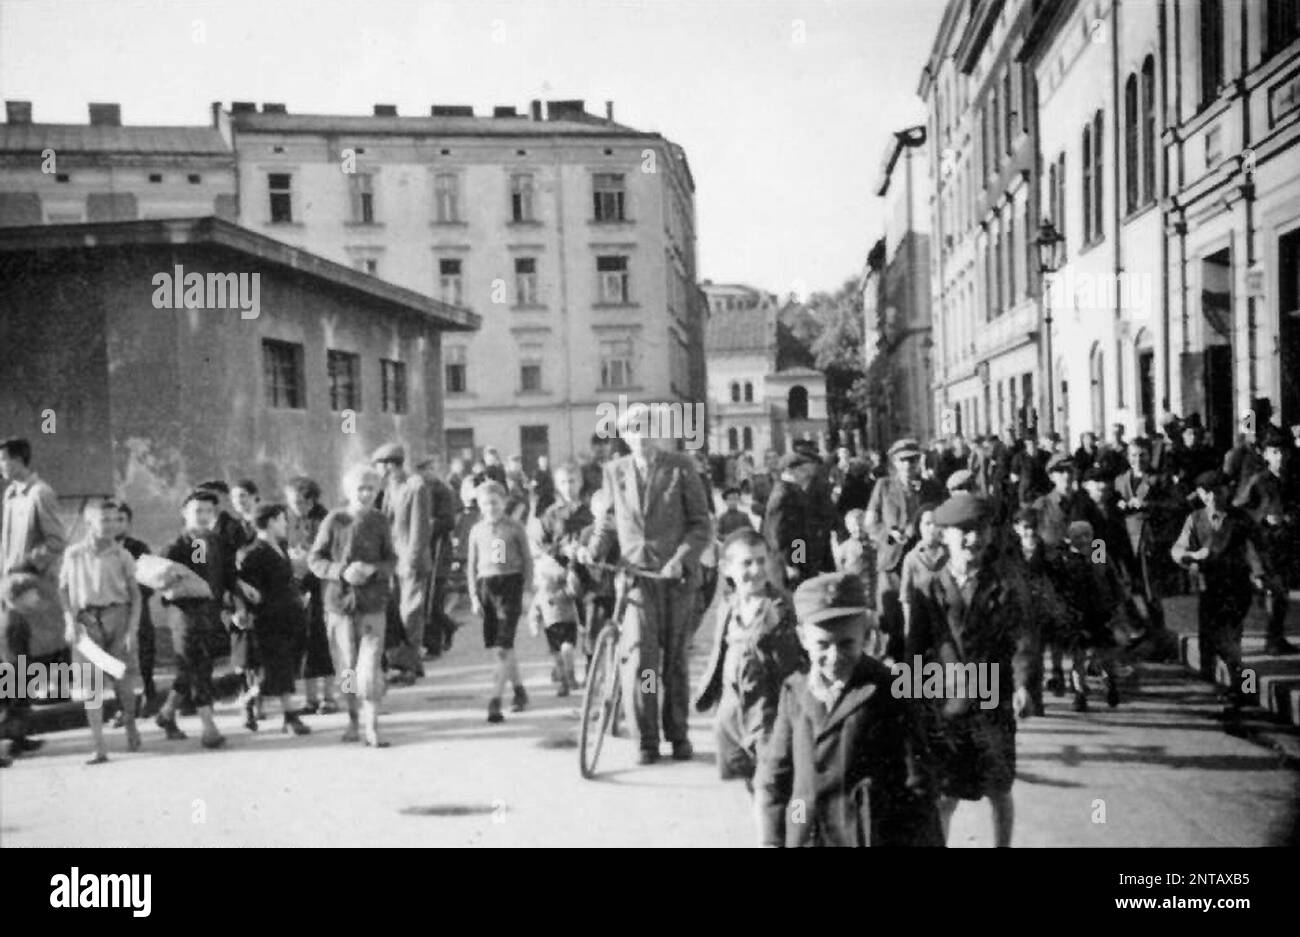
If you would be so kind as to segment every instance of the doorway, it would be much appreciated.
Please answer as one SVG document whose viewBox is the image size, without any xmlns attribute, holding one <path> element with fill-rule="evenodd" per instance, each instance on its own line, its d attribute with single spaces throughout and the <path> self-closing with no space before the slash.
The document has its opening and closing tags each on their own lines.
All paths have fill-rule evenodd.
<svg viewBox="0 0 1300 937">
<path fill-rule="evenodd" d="M 1144 329 L 1140 332 L 1136 343 L 1137 359 L 1136 363 L 1138 416 L 1140 421 L 1141 433 L 1149 438 L 1155 434 L 1156 428 L 1155 397 L 1155 353 L 1150 332 Z"/>
<path fill-rule="evenodd" d="M 1300 422 L 1300 228 L 1279 238 L 1279 281 L 1278 288 L 1280 373 L 1280 425 L 1285 429 Z"/>
<path fill-rule="evenodd" d="M 1218 451 L 1225 451 L 1233 446 L 1235 427 L 1233 396 L 1233 359 L 1232 332 L 1233 320 L 1231 259 L 1229 249 L 1225 248 L 1204 258 L 1201 265 L 1201 295 L 1203 350 L 1204 417 L 1207 439 Z"/>
<path fill-rule="evenodd" d="M 537 457 L 542 456 L 549 458 L 549 426 L 545 425 L 520 426 L 520 450 L 524 471 L 530 476 L 534 473 L 537 467 Z"/>
</svg>

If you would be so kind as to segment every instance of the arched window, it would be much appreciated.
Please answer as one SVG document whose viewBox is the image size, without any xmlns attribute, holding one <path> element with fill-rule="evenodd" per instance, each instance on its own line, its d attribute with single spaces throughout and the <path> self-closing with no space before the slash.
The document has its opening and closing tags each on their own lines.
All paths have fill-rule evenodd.
<svg viewBox="0 0 1300 937">
<path fill-rule="evenodd" d="M 738 449 L 738 440 L 739 438 L 737 429 L 733 427 L 728 429 L 727 433 L 728 443 L 728 449 L 733 452 Z"/>
<path fill-rule="evenodd" d="M 1095 343 L 1092 349 L 1090 357 L 1090 371 L 1092 428 L 1100 437 L 1105 435 L 1105 398 L 1104 375 L 1104 353 L 1100 343 Z"/>
<path fill-rule="evenodd" d="M 796 385 L 789 390 L 787 404 L 788 418 L 792 420 L 808 419 L 808 393 L 806 388 L 801 385 Z"/>
<path fill-rule="evenodd" d="M 1093 239 L 1092 198 L 1092 135 L 1090 126 L 1085 126 L 1082 135 L 1081 147 L 1082 151 L 1082 172 L 1081 176 L 1084 236 L 1083 240 L 1084 244 L 1090 244 Z"/>
<path fill-rule="evenodd" d="M 1125 198 L 1126 212 L 1132 212 L 1137 208 L 1140 198 L 1139 120 L 1138 83 L 1136 74 L 1130 74 L 1126 80 L 1124 96 Z"/>
<path fill-rule="evenodd" d="M 1154 61 L 1153 56 L 1148 55 L 1143 63 L 1141 74 L 1141 116 L 1142 162 L 1141 172 L 1142 182 L 1142 202 L 1147 203 L 1155 202 L 1156 194 L 1155 83 Z"/>
<path fill-rule="evenodd" d="M 744 427 L 742 431 L 742 448 L 746 451 L 751 451 L 753 448 L 753 430 L 749 427 Z"/>
<path fill-rule="evenodd" d="M 744 387 L 744 402 L 753 402 L 753 384 L 750 382 L 745 382 Z"/>
<path fill-rule="evenodd" d="M 739 382 L 732 382 L 730 386 L 731 396 L 732 402 L 739 402 L 741 398 L 741 392 Z"/>
</svg>

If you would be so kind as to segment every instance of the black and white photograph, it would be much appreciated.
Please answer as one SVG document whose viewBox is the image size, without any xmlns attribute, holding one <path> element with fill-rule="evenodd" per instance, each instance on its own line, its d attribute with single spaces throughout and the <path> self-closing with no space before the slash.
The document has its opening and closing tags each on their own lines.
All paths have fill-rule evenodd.
<svg viewBox="0 0 1300 937">
<path fill-rule="evenodd" d="M 0 0 L 0 848 L 71 857 L 30 902 L 47 909 L 149 908 L 147 884 L 109 882 L 112 850 L 143 873 L 190 860 L 135 850 L 287 848 L 256 880 L 310 889 L 319 848 L 718 848 L 887 846 L 1069 850 L 1090 868 L 1086 899 L 1099 909 L 1250 910 L 1253 882 L 1238 853 L 1284 873 L 1300 826 L 1300 0 Z M 953 859 L 943 875 L 995 876 L 1002 866 Z M 1014 865 L 1021 890 L 1053 879 L 1032 860 Z M 1181 849 L 1179 861 L 1143 861 L 1144 849 Z"/>
</svg>

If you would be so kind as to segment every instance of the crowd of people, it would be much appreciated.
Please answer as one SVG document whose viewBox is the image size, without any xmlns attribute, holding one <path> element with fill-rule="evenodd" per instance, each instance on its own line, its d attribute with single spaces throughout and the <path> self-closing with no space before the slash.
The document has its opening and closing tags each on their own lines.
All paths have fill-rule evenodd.
<svg viewBox="0 0 1300 937">
<path fill-rule="evenodd" d="M 634 725 L 640 765 L 655 764 L 664 738 L 675 760 L 690 760 L 688 647 L 707 607 L 717 601 L 712 653 L 694 706 L 715 713 L 718 772 L 747 783 L 764 844 L 942 844 L 957 801 L 990 799 L 998 845 L 1012 841 L 1016 721 L 1045 714 L 1044 695 L 1071 696 L 1075 711 L 1088 711 L 1090 679 L 1117 707 L 1126 658 L 1168 647 L 1161 600 L 1176 591 L 1197 591 L 1204 676 L 1221 671 L 1227 718 L 1241 710 L 1241 624 L 1257 594 L 1268 606 L 1267 653 L 1295 653 L 1284 634 L 1297 505 L 1294 441 L 1266 422 L 1225 454 L 1206 446 L 1198 419 L 1167 420 L 1159 437 L 1128 439 L 1121 425 L 1103 442 L 1086 432 L 1072 453 L 1056 435 L 1005 433 L 977 439 L 896 440 L 882 456 L 840 449 L 826 458 L 806 439 L 757 468 L 745 458 L 728 470 L 646 433 L 634 408 L 589 459 L 532 472 L 488 447 L 479 460 L 408 466 L 402 446 L 388 443 L 345 475 L 345 505 L 329 511 L 314 480 L 295 477 L 273 503 L 248 479 L 202 482 L 182 500 L 179 537 L 159 551 L 170 565 L 145 575 L 128 505 L 108 498 L 87 504 L 83 541 L 67 545 L 52 491 L 33 471 L 31 445 L 15 438 L 0 443 L 0 473 L 6 481 L 0 537 L 0 599 L 6 659 L 49 652 L 37 639 L 54 620 L 69 647 L 89 640 L 128 665 L 115 685 L 129 750 L 141 746 L 135 717 L 142 706 L 169 739 L 184 739 L 178 717 L 197 715 L 207 749 L 226 743 L 213 718 L 213 660 L 227 653 L 241 680 L 246 729 L 257 732 L 268 704 L 278 700 L 284 733 L 308 734 L 307 716 L 346 710 L 345 740 L 385 748 L 377 711 L 387 686 L 415 682 L 455 638 L 452 597 L 466 596 L 494 665 L 486 721 L 495 724 L 530 704 L 514 647 L 519 620 L 548 645 L 558 697 L 583 685 L 578 664 L 615 607 L 619 588 L 634 591 L 622 622 L 625 705 Z M 1011 689 L 985 706 L 947 683 L 920 699 L 899 689 L 902 669 L 929 665 L 1004 673 Z M 165 696 L 155 691 L 151 590 L 166 616 L 177 672 Z M 13 755 L 32 750 L 22 700 L 5 700 L 1 728 Z M 90 716 L 96 764 L 108 759 L 98 714 Z M 307 705 L 294 705 L 299 680 Z"/>
</svg>

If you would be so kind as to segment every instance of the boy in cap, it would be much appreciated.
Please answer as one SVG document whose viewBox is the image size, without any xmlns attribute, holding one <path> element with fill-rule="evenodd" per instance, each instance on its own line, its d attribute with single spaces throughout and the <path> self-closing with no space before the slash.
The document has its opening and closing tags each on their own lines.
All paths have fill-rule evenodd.
<svg viewBox="0 0 1300 937">
<path fill-rule="evenodd" d="M 751 527 L 734 531 L 723 543 L 720 566 L 729 590 L 718 615 L 712 653 L 706 669 L 706 682 L 695 702 L 696 710 L 703 713 L 718 703 L 715 731 L 718 748 L 718 768 L 723 780 L 740 777 L 751 787 L 757 758 L 773 727 L 782 682 L 790 675 L 806 668 L 807 658 L 796 633 L 794 615 L 786 596 L 769 582 L 767 544 Z"/>
<path fill-rule="evenodd" d="M 755 784 L 760 843 L 765 846 L 839 846 L 942 845 L 942 832 L 931 781 L 929 751 L 919 705 L 892 693 L 893 671 L 863 651 L 871 625 L 861 581 L 846 573 L 817 575 L 801 585 L 794 595 L 799 637 L 812 663 L 809 672 L 791 675 L 782 686 L 769 742 L 760 752 Z"/>
<path fill-rule="evenodd" d="M 1015 720 L 1033 712 L 1030 688 L 1035 640 L 1029 610 L 1029 593 L 1020 565 L 1003 557 L 992 541 L 992 505 L 981 495 L 958 492 L 934 511 L 933 522 L 942 528 L 949 561 L 936 574 L 927 593 L 914 598 L 906 656 L 946 666 L 962 665 L 967 673 L 989 673 L 989 696 L 969 692 L 946 698 L 931 710 L 933 723 L 942 739 L 941 804 L 945 836 L 958 800 L 991 800 L 995 846 L 1010 846 L 1014 816 L 1011 791 L 1015 776 Z M 1014 693 L 999 693 L 997 680 L 1008 673 L 1013 678 Z"/>
<path fill-rule="evenodd" d="M 1293 568 L 1295 551 L 1297 503 L 1300 499 L 1297 492 L 1292 467 L 1285 462 L 1286 442 L 1280 431 L 1270 426 L 1263 439 L 1263 468 L 1248 479 L 1234 500 L 1234 506 L 1245 510 L 1256 524 L 1260 541 L 1272 574 L 1266 583 L 1266 602 L 1268 617 L 1265 652 L 1271 655 L 1293 655 L 1300 650 L 1285 639 L 1285 622 L 1288 605 L 1288 592 L 1285 573 Z"/>
<path fill-rule="evenodd" d="M 736 487 L 729 487 L 722 494 L 726 509 L 716 520 L 718 540 L 724 541 L 735 531 L 741 529 L 753 529 L 753 524 L 748 513 L 741 509 L 741 490 Z"/>
<path fill-rule="evenodd" d="M 1229 505 L 1229 479 L 1220 472 L 1209 469 L 1196 478 L 1195 485 L 1203 505 L 1186 519 L 1181 534 L 1170 552 L 1176 563 L 1199 569 L 1204 585 L 1198 600 L 1198 628 L 1202 676 L 1213 683 L 1216 677 L 1214 658 L 1219 657 L 1228 669 L 1227 716 L 1236 717 L 1243 701 L 1241 682 L 1241 649 L 1242 623 L 1249 609 L 1255 584 L 1261 585 L 1267 570 L 1260 555 L 1257 531 L 1247 515 Z"/>
<path fill-rule="evenodd" d="M 1125 602 L 1124 591 L 1104 540 L 1096 539 L 1096 533 L 1088 521 L 1073 521 L 1067 529 L 1067 548 L 1058 561 L 1058 578 L 1074 618 L 1069 642 L 1072 666 L 1073 709 L 1077 712 L 1087 712 L 1086 664 L 1090 657 L 1098 661 L 1106 682 L 1108 706 L 1114 708 L 1119 702 L 1115 655 L 1116 644 L 1110 625 Z"/>
</svg>

